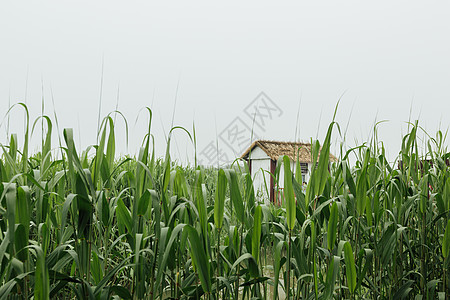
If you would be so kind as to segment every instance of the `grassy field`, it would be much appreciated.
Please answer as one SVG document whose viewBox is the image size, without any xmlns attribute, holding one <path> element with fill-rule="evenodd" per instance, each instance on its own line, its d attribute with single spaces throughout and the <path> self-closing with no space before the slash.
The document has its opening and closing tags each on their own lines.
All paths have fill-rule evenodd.
<svg viewBox="0 0 450 300">
<path fill-rule="evenodd" d="M 96 145 L 77 153 L 72 129 L 63 129 L 60 141 L 51 141 L 53 122 L 43 115 L 33 123 L 45 128 L 40 153 L 29 153 L 28 145 L 32 127 L 27 116 L 25 133 L 19 146 L 17 135 L 11 135 L 9 143 L 1 145 L 0 178 L 0 299 L 279 299 L 278 290 L 290 299 L 448 299 L 449 282 L 448 275 L 450 244 L 450 180 L 445 137 L 441 132 L 419 143 L 427 146 L 419 151 L 418 136 L 420 128 L 416 122 L 404 137 L 397 161 L 388 164 L 383 146 L 376 138 L 340 154 L 339 162 L 329 165 L 330 139 L 336 123 L 331 123 L 324 141 L 313 143 L 313 159 L 318 161 L 304 195 L 299 179 L 290 170 L 296 170 L 287 157 L 281 157 L 278 166 L 285 164 L 285 173 L 276 172 L 275 180 L 284 175 L 284 207 L 265 205 L 255 194 L 247 166 L 243 163 L 220 169 L 178 165 L 170 159 L 171 132 L 169 133 L 165 158 L 154 158 L 150 112 L 150 122 L 138 156 L 116 158 L 113 117 L 104 118 Z M 182 128 L 173 128 L 186 133 L 195 142 L 195 136 Z M 349 156 L 356 157 L 356 164 L 349 165 Z M 15 109 L 28 109 L 20 103 Z"/>
</svg>

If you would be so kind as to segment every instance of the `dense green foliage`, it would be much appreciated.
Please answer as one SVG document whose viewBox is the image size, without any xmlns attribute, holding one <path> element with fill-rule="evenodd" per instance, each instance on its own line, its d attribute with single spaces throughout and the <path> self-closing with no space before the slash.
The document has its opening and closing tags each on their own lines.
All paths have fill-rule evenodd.
<svg viewBox="0 0 450 300">
<path fill-rule="evenodd" d="M 182 130 L 191 138 L 184 128 L 173 128 L 169 134 L 165 159 L 155 159 L 150 129 L 151 111 L 148 132 L 137 157 L 115 159 L 114 119 L 107 115 L 102 124 L 97 144 L 77 154 L 72 129 L 65 129 L 59 147 L 52 151 L 52 123 L 48 117 L 37 118 L 45 130 L 40 153 L 32 156 L 28 153 L 29 128 L 26 105 L 20 105 L 27 113 L 23 146 L 19 147 L 17 135 L 12 135 L 7 145 L 2 145 L 0 170 L 0 299 L 112 299 L 190 299 L 204 298 L 225 299 L 251 298 L 276 299 L 282 294 L 294 299 L 409 299 L 419 295 L 425 299 L 443 299 L 449 286 L 448 273 L 450 245 L 450 181 L 448 159 L 442 134 L 428 140 L 423 154 L 419 153 L 417 133 L 421 128 L 415 123 L 403 140 L 398 163 L 388 164 L 383 147 L 376 139 L 342 154 L 338 163 L 329 164 L 330 141 L 334 122 L 330 126 L 322 146 L 315 140 L 312 156 L 318 163 L 304 192 L 291 169 L 301 169 L 282 156 L 277 165 L 285 164 L 285 174 L 275 174 L 275 181 L 282 175 L 285 183 L 283 207 L 268 205 L 256 198 L 247 165 L 237 163 L 226 169 L 206 169 L 194 166 L 183 167 L 171 161 L 169 150 L 172 130 Z M 356 156 L 356 163 L 350 166 L 349 156 Z"/>
</svg>

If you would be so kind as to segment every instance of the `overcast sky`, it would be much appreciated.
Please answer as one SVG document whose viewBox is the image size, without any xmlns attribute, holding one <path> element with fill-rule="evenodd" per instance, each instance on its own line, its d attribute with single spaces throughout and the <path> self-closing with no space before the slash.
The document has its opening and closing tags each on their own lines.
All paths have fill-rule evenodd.
<svg viewBox="0 0 450 300">
<path fill-rule="evenodd" d="M 142 111 L 136 124 L 136 118 L 143 107 L 153 107 L 153 129 L 159 154 L 164 153 L 165 137 L 172 123 L 191 129 L 195 121 L 198 153 L 218 141 L 219 147 L 229 158 L 240 153 L 242 146 L 250 143 L 250 134 L 235 146 L 227 129 L 252 130 L 255 137 L 274 140 L 308 140 L 317 136 L 322 141 L 338 100 L 342 95 L 336 118 L 343 131 L 349 123 L 346 139 L 349 147 L 368 139 L 375 120 L 389 120 L 379 126 L 379 138 L 385 142 L 391 158 L 396 156 L 409 119 L 419 119 L 421 125 L 434 135 L 437 129 L 447 130 L 450 119 L 450 3 L 442 1 L 408 1 L 87 1 L 3 1 L 0 5 L 0 109 L 3 118 L 9 103 L 27 102 L 33 120 L 40 115 L 43 96 L 45 113 L 51 116 L 56 111 L 61 128 L 72 127 L 80 147 L 95 144 L 103 65 L 101 116 L 105 115 L 117 107 L 127 117 L 130 128 L 129 150 L 125 146 L 123 122 L 118 119 L 118 150 L 135 154 L 144 135 L 147 116 Z M 172 154 L 183 162 L 192 154 L 193 148 L 181 132 L 176 133 Z M 11 115 L 9 131 L 18 133 L 19 142 L 23 144 L 23 113 L 16 108 Z M 264 113 L 261 103 L 273 105 L 263 119 L 248 115 L 257 106 Z M 0 129 L 0 143 L 6 143 L 7 122 L 3 120 Z M 34 134 L 32 150 L 37 150 L 40 135 Z M 334 137 L 336 142 L 341 140 L 336 130 Z M 296 126 L 298 108 L 301 116 Z"/>
</svg>

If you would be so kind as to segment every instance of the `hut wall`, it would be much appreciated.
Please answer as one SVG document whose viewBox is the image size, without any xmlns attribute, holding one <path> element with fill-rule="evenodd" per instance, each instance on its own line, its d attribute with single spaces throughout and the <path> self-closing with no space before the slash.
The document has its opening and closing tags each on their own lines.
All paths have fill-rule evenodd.
<svg viewBox="0 0 450 300">
<path fill-rule="evenodd" d="M 269 156 L 261 149 L 259 147 L 255 147 L 249 156 L 250 161 L 251 165 L 251 174 L 253 179 L 253 183 L 255 194 L 261 197 L 268 205 L 270 196 L 270 174 L 266 173 L 270 170 L 270 164 L 271 160 Z"/>
</svg>

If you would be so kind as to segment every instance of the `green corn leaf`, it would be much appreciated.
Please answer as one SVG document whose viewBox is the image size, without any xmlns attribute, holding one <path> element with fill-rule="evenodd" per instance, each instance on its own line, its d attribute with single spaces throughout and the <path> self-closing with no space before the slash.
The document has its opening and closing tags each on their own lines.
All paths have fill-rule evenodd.
<svg viewBox="0 0 450 300">
<path fill-rule="evenodd" d="M 325 187 L 325 185 L 329 175 L 328 166 L 329 168 L 329 160 L 331 140 L 331 135 L 334 123 L 333 121 L 329 126 L 327 132 L 322 148 L 320 152 L 319 160 L 317 169 L 315 172 L 316 181 L 315 184 L 315 196 L 321 195 Z"/>
<path fill-rule="evenodd" d="M 356 191 L 356 208 L 359 216 L 362 216 L 365 210 L 366 200 L 367 187 L 366 168 L 364 168 L 359 176 L 357 180 Z"/>
<path fill-rule="evenodd" d="M 202 230 L 203 235 L 206 237 L 208 233 L 207 232 L 207 209 L 203 191 L 204 187 L 204 185 L 202 181 L 202 176 L 201 171 L 197 171 L 197 175 L 195 192 L 196 206 L 199 216 L 200 225 Z"/>
<path fill-rule="evenodd" d="M 283 158 L 284 170 L 284 192 L 285 196 L 286 210 L 287 222 L 289 230 L 291 230 L 294 228 L 296 216 L 296 207 L 294 194 L 292 180 L 293 180 L 292 173 L 290 167 L 290 161 L 289 157 L 285 155 Z"/>
<path fill-rule="evenodd" d="M 423 214 L 425 214 L 427 209 L 427 204 L 429 193 L 429 175 L 427 174 L 421 179 L 420 186 L 420 193 L 419 204 L 420 212 Z"/>
<path fill-rule="evenodd" d="M 306 205 L 305 199 L 305 195 L 303 194 L 302 187 L 299 182 L 298 183 L 295 179 L 293 182 L 293 188 L 297 204 L 297 206 L 300 210 L 301 214 L 306 215 L 307 210 Z M 299 217 L 297 216 L 296 216 L 297 218 Z"/>
<path fill-rule="evenodd" d="M 129 300 L 127 299 L 132 299 L 132 297 L 129 290 L 122 286 L 114 286 L 110 287 L 111 294 L 115 294 L 121 298 L 119 299 Z"/>
<path fill-rule="evenodd" d="M 74 188 L 76 184 L 75 165 L 78 158 L 76 151 L 74 142 L 73 137 L 73 129 L 71 128 L 66 128 L 63 132 L 67 147 L 66 152 L 67 152 L 68 166 L 68 171 L 67 173 L 70 178 L 71 187 Z"/>
<path fill-rule="evenodd" d="M 45 300 L 49 299 L 50 291 L 50 282 L 49 277 L 48 268 L 46 264 L 45 255 L 41 247 L 34 245 L 30 245 L 35 250 L 36 254 L 36 268 L 35 275 L 34 298 L 37 300 Z"/>
<path fill-rule="evenodd" d="M 26 173 L 28 172 L 28 163 L 29 155 L 28 157 L 29 137 L 29 125 L 30 121 L 29 112 L 27 105 L 24 103 L 20 102 L 15 104 L 9 108 L 6 114 L 8 115 L 13 108 L 17 106 L 19 106 L 23 108 L 25 112 L 25 125 L 24 144 L 21 155 L 21 168 L 20 166 L 21 172 Z M 10 148 L 10 152 L 11 156 L 15 162 L 15 160 L 17 151 L 17 139 L 12 138 L 11 141 L 14 144 L 11 144 L 12 148 Z M 25 185 L 26 183 L 26 179 L 28 178 L 25 178 Z"/>
<path fill-rule="evenodd" d="M 100 261 L 98 256 L 94 251 L 92 254 L 91 270 L 92 276 L 94 280 L 95 284 L 99 284 L 97 283 L 100 282 L 103 276 L 103 271 L 101 268 L 101 266 Z"/>
<path fill-rule="evenodd" d="M 43 177 L 45 173 L 46 173 L 51 162 L 51 151 L 50 153 L 51 147 L 52 123 L 51 120 L 48 116 L 42 115 L 35 120 L 33 124 L 31 133 L 33 136 L 34 129 L 39 120 L 42 120 L 42 130 L 44 130 L 43 127 L 43 121 L 45 120 L 47 124 L 47 131 L 45 135 L 45 137 L 42 141 L 42 148 L 41 167 L 40 171 L 41 171 Z"/>
<path fill-rule="evenodd" d="M 344 179 L 348 186 L 351 194 L 353 194 L 353 196 L 356 196 L 357 192 L 356 191 L 356 185 L 355 185 L 353 177 L 352 177 L 350 169 L 347 163 L 343 161 L 341 164 L 343 170 L 342 173 Z"/>
<path fill-rule="evenodd" d="M 98 199 L 97 206 L 98 214 L 100 215 L 100 219 L 105 227 L 109 225 L 110 215 L 110 211 L 109 204 L 107 200 L 105 192 L 101 192 L 101 196 Z"/>
<path fill-rule="evenodd" d="M 330 261 L 326 277 L 325 287 L 325 291 L 323 299 L 330 299 L 334 298 L 332 296 L 334 291 L 336 279 L 339 273 L 339 267 L 340 257 L 336 256 L 332 256 L 332 260 L 331 258 Z"/>
<path fill-rule="evenodd" d="M 137 215 L 139 216 L 143 216 L 147 212 L 150 201 L 151 196 L 149 190 L 145 190 L 138 202 Z"/>
<path fill-rule="evenodd" d="M 410 280 L 409 280 L 399 288 L 393 296 L 392 300 L 393 299 L 398 299 L 402 300 L 405 299 L 409 299 L 413 298 L 408 294 L 414 289 L 410 287 L 413 285 L 414 281 Z M 414 298 L 417 299 L 421 299 L 418 297 Z M 446 298 L 442 299 L 442 300 L 446 300 L 444 299 Z M 440 298 L 438 299 L 441 300 Z"/>
<path fill-rule="evenodd" d="M 372 215 L 372 202 L 370 198 L 371 197 L 366 196 L 366 203 L 365 207 L 367 222 L 369 227 L 372 227 L 373 216 Z"/>
<path fill-rule="evenodd" d="M 256 261 L 258 266 L 259 266 L 260 243 L 261 235 L 262 215 L 262 210 L 260 205 L 259 205 L 255 208 L 254 221 L 253 231 L 252 238 L 252 254 Z"/>
<path fill-rule="evenodd" d="M 170 234 L 170 236 L 166 247 L 161 261 L 160 264 L 160 268 L 165 269 L 167 266 L 167 262 L 168 262 L 172 247 L 175 244 L 173 243 L 177 244 L 179 237 L 179 233 L 182 231 L 186 224 L 178 224 Z M 161 284 L 164 274 L 163 272 L 159 272 L 156 279 L 156 284 L 159 285 Z"/>
<path fill-rule="evenodd" d="M 7 234 L 9 238 L 10 247 L 13 247 L 15 234 L 16 204 L 17 199 L 16 184 L 12 183 L 7 183 L 9 184 L 4 183 L 4 187 L 6 191 L 6 203 L 7 207 L 6 214 L 8 222 L 8 229 Z M 12 249 L 11 251 L 11 255 L 13 253 Z"/>
<path fill-rule="evenodd" d="M 225 173 L 223 169 L 220 169 L 218 173 L 217 183 L 215 195 L 214 210 L 214 222 L 217 228 L 222 228 L 224 214 L 225 194 L 226 196 L 227 179 Z"/>
<path fill-rule="evenodd" d="M 279 276 L 282 265 L 282 255 L 281 255 L 283 247 L 286 243 L 283 241 L 279 241 L 274 248 L 274 269 L 275 267 L 274 274 L 274 295 L 273 300 L 278 299 L 278 290 Z"/>
<path fill-rule="evenodd" d="M 186 230 L 188 233 L 190 243 L 192 258 L 196 266 L 196 269 L 198 273 L 201 283 L 204 292 L 208 293 L 211 292 L 211 287 L 210 264 L 205 251 L 202 245 L 203 245 L 200 239 L 196 230 L 191 225 L 186 225 L 182 231 Z"/>
<path fill-rule="evenodd" d="M 336 239 L 337 233 L 338 213 L 338 209 L 337 204 L 338 203 L 334 202 L 331 207 L 330 216 L 328 223 L 327 240 L 328 249 L 331 251 L 333 249 Z"/>
<path fill-rule="evenodd" d="M 130 212 L 123 202 L 123 201 L 120 197 L 117 202 L 116 213 L 117 220 L 119 224 L 126 227 L 126 228 L 130 233 L 132 232 L 133 224 L 131 217 L 131 213 Z"/>
<path fill-rule="evenodd" d="M 449 220 L 446 227 L 443 240 L 442 247 L 442 253 L 444 258 L 447 258 L 450 252 L 450 220 Z"/>
<path fill-rule="evenodd" d="M 350 243 L 347 241 L 344 246 L 344 254 L 346 269 L 347 282 L 349 290 L 353 294 L 355 290 L 357 281 L 356 274 L 356 270 L 353 252 Z"/>
<path fill-rule="evenodd" d="M 17 188 L 17 192 L 16 215 L 16 223 L 19 223 L 23 225 L 25 230 L 24 234 L 24 238 L 28 240 L 28 236 L 30 225 L 30 218 L 32 214 L 30 203 L 30 190 L 28 186 L 22 186 Z"/>
<path fill-rule="evenodd" d="M 242 262 L 247 260 L 248 262 L 250 275 L 253 277 L 255 277 L 259 276 L 257 267 L 256 266 L 256 262 L 253 256 L 249 253 L 244 253 L 235 261 L 231 268 L 231 270 L 235 270 L 239 264 L 243 263 Z"/>
<path fill-rule="evenodd" d="M 228 179 L 229 183 L 231 200 L 238 219 L 241 223 L 245 224 L 246 222 L 244 212 L 244 207 L 237 176 L 236 171 L 232 169 L 226 170 L 226 172 Z"/>
<path fill-rule="evenodd" d="M 105 159 L 104 151 L 106 140 L 106 130 L 107 130 L 105 121 L 103 121 L 102 124 L 105 124 L 104 128 L 101 132 L 97 133 L 100 135 L 101 134 L 100 138 L 99 143 L 96 148 L 96 154 L 94 164 L 93 179 L 96 184 L 97 184 L 97 188 L 101 188 L 101 169 L 103 164 L 103 160 Z"/>
<path fill-rule="evenodd" d="M 25 227 L 21 224 L 16 225 L 15 236 L 15 249 L 17 258 L 21 261 L 24 262 L 26 261 L 28 257 L 28 253 L 26 247 L 28 244 L 28 236 L 26 235 L 26 231 Z"/>
<path fill-rule="evenodd" d="M 109 130 L 109 134 L 107 143 L 106 154 L 106 160 L 108 164 L 109 169 L 112 169 L 114 161 L 115 155 L 115 139 L 114 126 L 114 122 L 112 118 L 108 117 Z"/>
<path fill-rule="evenodd" d="M 88 193 L 88 188 L 85 183 L 81 175 L 77 171 L 76 176 L 76 184 L 75 191 L 77 195 L 76 200 L 77 200 L 78 216 L 78 224 L 77 231 L 80 236 L 87 239 L 88 238 L 92 223 L 92 213 L 93 209 Z"/>
<path fill-rule="evenodd" d="M 364 278 L 366 278 L 366 275 L 370 268 L 371 270 L 372 268 L 373 251 L 370 249 L 364 249 L 365 257 L 365 262 L 363 267 L 359 266 L 360 270 L 361 268 L 362 270 L 358 275 L 358 277 L 356 289 L 359 289 L 361 286 Z M 360 263 L 362 260 L 362 255 L 360 255 Z"/>
<path fill-rule="evenodd" d="M 102 290 L 104 287 L 111 279 L 112 278 L 118 274 L 121 269 L 132 265 L 130 264 L 125 264 L 128 263 L 129 258 L 126 258 L 119 262 L 118 263 L 115 267 L 108 271 L 103 278 L 97 285 L 93 293 L 95 297 L 96 296 L 99 295 Z"/>
<path fill-rule="evenodd" d="M 448 211 L 450 208 L 450 176 L 445 182 L 444 188 L 443 190 L 443 194 L 442 196 L 444 204 L 444 211 Z"/>
<path fill-rule="evenodd" d="M 17 150 L 18 142 L 17 134 L 11 134 L 10 140 L 9 151 L 10 158 L 15 162 L 17 157 L 18 149 Z"/>
</svg>

